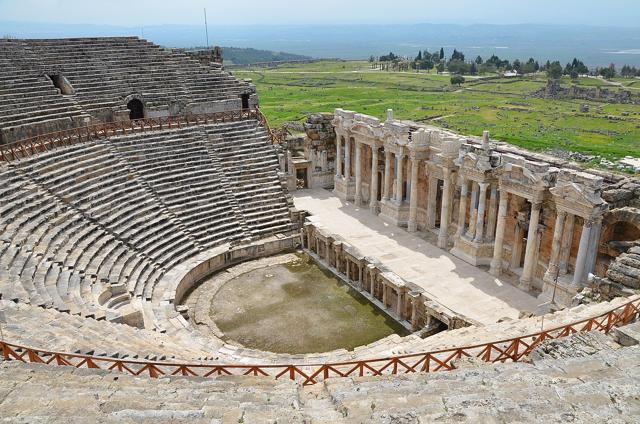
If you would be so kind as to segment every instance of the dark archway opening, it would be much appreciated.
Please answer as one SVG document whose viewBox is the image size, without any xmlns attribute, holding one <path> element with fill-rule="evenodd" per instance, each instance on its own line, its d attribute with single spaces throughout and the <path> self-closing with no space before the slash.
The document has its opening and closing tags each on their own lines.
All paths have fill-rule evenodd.
<svg viewBox="0 0 640 424">
<path fill-rule="evenodd" d="M 75 94 L 75 91 L 68 80 L 62 75 L 58 74 L 47 74 L 48 77 L 52 82 L 55 87 L 59 89 L 62 95 L 71 95 Z"/>
<path fill-rule="evenodd" d="M 249 109 L 249 104 L 250 94 L 242 94 L 241 97 L 242 105 L 242 109 Z"/>
<path fill-rule="evenodd" d="M 144 118 L 144 106 L 142 102 L 138 99 L 133 99 L 127 103 L 127 108 L 130 111 L 129 116 L 131 120 L 142 119 Z"/>
</svg>

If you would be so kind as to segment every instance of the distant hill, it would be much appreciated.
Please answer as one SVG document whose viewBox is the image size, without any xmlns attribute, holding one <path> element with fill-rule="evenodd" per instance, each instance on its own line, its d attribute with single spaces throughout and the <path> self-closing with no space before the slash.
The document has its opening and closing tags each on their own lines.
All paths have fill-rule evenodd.
<svg viewBox="0 0 640 424">
<path fill-rule="evenodd" d="M 282 52 L 276 52 L 268 50 L 260 50 L 252 48 L 222 47 L 223 51 L 223 57 L 226 64 L 237 64 L 242 65 L 261 62 L 285 61 L 302 60 L 311 59 L 311 57 L 301 55 Z"/>
<path fill-rule="evenodd" d="M 610 63 L 635 65 L 640 67 L 640 27 L 633 28 L 574 25 L 537 25 L 533 24 L 511 25 L 396 24 L 392 25 L 256 25 L 250 26 L 226 25 L 210 25 L 209 32 L 211 44 L 290 52 L 320 58 L 366 59 L 371 55 L 377 56 L 391 52 L 414 57 L 420 49 L 433 51 L 443 46 L 448 56 L 456 48 L 472 58 L 478 55 L 486 58 L 494 54 L 509 60 L 533 57 L 542 62 L 548 60 L 559 60 L 564 64 L 576 57 L 584 61 L 587 66 L 606 66 Z M 142 37 L 163 46 L 187 48 L 205 44 L 205 32 L 202 26 L 188 25 L 157 25 L 140 28 L 104 25 L 66 24 L 0 21 L 0 36 L 6 35 L 18 38 L 40 38 L 133 35 Z M 233 60 L 231 55 L 225 53 L 227 59 Z"/>
</svg>

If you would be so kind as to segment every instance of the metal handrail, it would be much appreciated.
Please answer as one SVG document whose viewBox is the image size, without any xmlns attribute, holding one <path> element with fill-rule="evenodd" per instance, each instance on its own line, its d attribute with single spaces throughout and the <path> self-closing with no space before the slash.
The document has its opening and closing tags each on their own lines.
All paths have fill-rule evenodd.
<svg viewBox="0 0 640 424">
<path fill-rule="evenodd" d="M 268 126 L 266 119 L 259 109 L 255 108 L 210 113 L 140 119 L 128 121 L 102 123 L 43 134 L 0 146 L 0 161 L 9 162 L 54 149 L 58 147 L 67 146 L 78 143 L 91 141 L 112 136 L 183 127 L 206 124 L 239 121 L 249 119 L 258 120 L 267 130 L 273 142 L 274 135 Z"/>
<path fill-rule="evenodd" d="M 246 375 L 279 379 L 283 378 L 301 382 L 306 385 L 314 384 L 327 378 L 390 375 L 451 370 L 455 368 L 454 361 L 465 357 L 474 357 L 489 363 L 519 361 L 545 340 L 561 338 L 578 332 L 595 331 L 609 332 L 614 326 L 626 324 L 640 317 L 640 297 L 635 296 L 630 300 L 619 306 L 600 315 L 557 327 L 522 336 L 468 346 L 451 348 L 434 351 L 381 358 L 319 364 L 268 364 L 264 365 L 232 364 L 227 365 L 200 363 L 175 363 L 169 362 L 128 360 L 52 351 L 0 341 L 2 357 L 7 360 L 84 368 L 113 370 L 138 376 L 146 375 L 152 378 L 164 376 L 187 376 L 208 377 L 214 375 Z"/>
</svg>

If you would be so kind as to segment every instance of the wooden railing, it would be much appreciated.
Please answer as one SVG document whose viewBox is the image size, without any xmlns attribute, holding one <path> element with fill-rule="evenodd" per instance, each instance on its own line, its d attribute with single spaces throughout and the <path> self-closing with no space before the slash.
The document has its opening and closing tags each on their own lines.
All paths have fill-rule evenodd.
<svg viewBox="0 0 640 424">
<path fill-rule="evenodd" d="M 420 372 L 424 373 L 451 370 L 455 368 L 454 361 L 465 357 L 474 358 L 490 363 L 519 361 L 545 340 L 561 338 L 578 332 L 597 331 L 608 333 L 613 327 L 626 324 L 638 318 L 640 314 L 640 297 L 635 297 L 620 306 L 598 316 L 523 336 L 475 345 L 441 350 L 382 358 L 320 364 L 288 365 L 256 365 L 238 364 L 224 365 L 200 363 L 178 363 L 128 360 L 51 351 L 19 345 L 1 341 L 2 357 L 7 360 L 84 368 L 111 370 L 138 376 L 147 376 L 154 378 L 179 375 L 204 377 L 224 375 L 245 375 L 302 381 L 306 385 L 314 384 L 324 379 L 338 377 L 374 376 L 403 374 Z"/>
<path fill-rule="evenodd" d="M 252 119 L 260 121 L 265 127 L 274 143 L 274 136 L 268 125 L 264 116 L 259 108 L 219 112 L 204 114 L 194 114 L 182 116 L 150 118 L 128 121 L 103 123 L 44 134 L 0 146 L 0 161 L 8 162 L 60 147 L 117 135 L 184 127 L 203 124 L 220 123 Z"/>
</svg>

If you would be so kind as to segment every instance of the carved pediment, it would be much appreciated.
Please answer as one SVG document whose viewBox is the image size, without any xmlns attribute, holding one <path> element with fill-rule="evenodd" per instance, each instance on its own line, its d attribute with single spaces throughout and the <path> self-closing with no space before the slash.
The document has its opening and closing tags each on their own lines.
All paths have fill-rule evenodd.
<svg viewBox="0 0 640 424">
<path fill-rule="evenodd" d="M 587 206 L 595 208 L 605 203 L 598 192 L 595 192 L 586 190 L 581 186 L 575 183 L 568 183 L 563 185 L 554 187 L 550 189 L 551 194 L 558 199 Z"/>
</svg>

